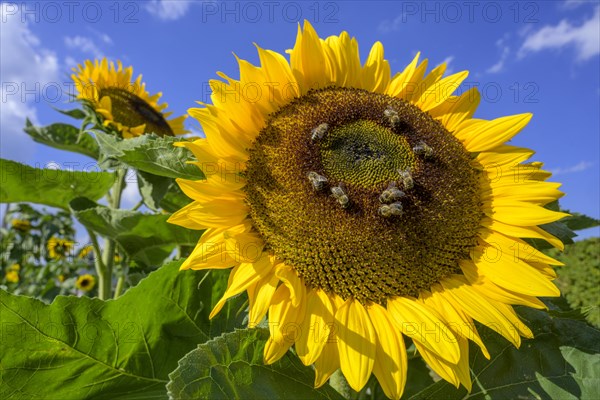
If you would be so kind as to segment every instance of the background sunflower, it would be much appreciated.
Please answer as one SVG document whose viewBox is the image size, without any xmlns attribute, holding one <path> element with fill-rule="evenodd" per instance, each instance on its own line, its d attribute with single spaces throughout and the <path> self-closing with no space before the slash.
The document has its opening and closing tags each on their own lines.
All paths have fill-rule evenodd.
<svg viewBox="0 0 600 400">
<path fill-rule="evenodd" d="M 154 133 L 160 136 L 172 136 L 187 133 L 183 125 L 186 115 L 167 120 L 172 113 L 163 111 L 168 105 L 158 103 L 162 93 L 151 95 L 147 92 L 141 74 L 133 81 L 133 67 L 123 68 L 121 61 L 117 61 L 117 66 L 104 58 L 100 60 L 88 60 L 82 65 L 77 65 L 72 76 L 78 94 L 77 98 L 87 102 L 97 113 L 101 115 L 105 126 L 111 126 L 119 132 L 124 139 L 139 136 L 145 133 Z"/>
</svg>

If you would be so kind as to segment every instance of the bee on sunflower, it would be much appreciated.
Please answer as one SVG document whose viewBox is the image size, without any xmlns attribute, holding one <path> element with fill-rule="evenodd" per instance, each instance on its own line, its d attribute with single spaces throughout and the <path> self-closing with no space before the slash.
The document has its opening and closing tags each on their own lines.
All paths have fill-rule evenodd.
<svg viewBox="0 0 600 400">
<path fill-rule="evenodd" d="M 180 187 L 194 201 L 171 216 L 170 222 L 192 229 L 206 229 L 197 246 L 180 268 L 200 270 L 232 268 L 227 289 L 210 316 L 216 315 L 228 299 L 245 291 L 249 299 L 249 326 L 255 326 L 268 314 L 270 337 L 264 349 L 264 361 L 269 364 L 281 358 L 293 344 L 301 361 L 316 368 L 315 387 L 323 385 L 338 368 L 356 392 L 363 388 L 373 372 L 388 397 L 400 399 L 406 382 L 407 360 L 404 338 L 409 337 L 431 369 L 448 382 L 470 388 L 468 340 L 475 342 L 489 359 L 489 354 L 473 322 L 478 321 L 497 331 L 516 346 L 533 334 L 512 309 L 513 304 L 545 309 L 538 296 L 559 296 L 552 267 L 559 262 L 527 246 L 524 238 L 543 239 L 562 249 L 560 240 L 538 227 L 566 216 L 543 207 L 563 195 L 540 163 L 527 162 L 533 151 L 505 144 L 529 123 L 530 113 L 485 120 L 473 118 L 481 97 L 475 88 L 455 97 L 452 93 L 469 74 L 465 71 L 444 77 L 445 63 L 426 73 L 428 63 L 417 55 L 403 71 L 392 76 L 381 42 L 375 43 L 362 66 L 357 41 L 345 32 L 322 40 L 309 23 L 305 23 L 287 60 L 282 54 L 258 47 L 260 67 L 239 58 L 240 79 L 219 74 L 224 80 L 211 80 L 212 103 L 189 111 L 201 124 L 207 138 L 178 144 L 192 150 L 199 162 L 222 166 L 202 181 L 178 180 Z M 248 87 L 263 88 L 262 95 L 248 97 Z"/>
</svg>

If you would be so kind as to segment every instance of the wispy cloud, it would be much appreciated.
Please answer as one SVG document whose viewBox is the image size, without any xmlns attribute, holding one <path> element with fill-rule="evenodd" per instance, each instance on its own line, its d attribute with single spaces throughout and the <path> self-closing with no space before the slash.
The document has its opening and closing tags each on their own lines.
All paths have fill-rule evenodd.
<svg viewBox="0 0 600 400">
<path fill-rule="evenodd" d="M 402 14 L 391 20 L 385 20 L 379 23 L 377 30 L 381 33 L 388 33 L 392 32 L 397 31 L 399 30 L 403 22 L 403 19 L 405 23 L 405 16 Z"/>
<path fill-rule="evenodd" d="M 64 38 L 65 44 L 68 48 L 73 50 L 77 50 L 84 54 L 88 54 L 96 58 L 103 58 L 104 54 L 97 44 L 91 38 L 77 35 L 77 36 L 70 37 L 68 36 Z"/>
<path fill-rule="evenodd" d="M 452 62 L 455 58 L 455 56 L 451 55 L 447 57 L 439 64 L 437 65 L 446 64 L 446 67 L 445 74 L 448 75 L 452 74 L 454 72 L 454 68 L 450 66 Z"/>
<path fill-rule="evenodd" d="M 576 8 L 580 6 L 592 3 L 591 1 L 587 0 L 566 0 L 562 2 L 561 1 L 560 6 L 561 8 L 572 9 Z"/>
<path fill-rule="evenodd" d="M 500 52 L 500 57 L 498 61 L 493 65 L 486 70 L 487 73 L 498 73 L 504 70 L 505 64 L 507 59 L 510 54 L 510 48 L 507 43 L 508 39 L 508 34 L 506 36 L 496 41 L 496 45 Z"/>
<path fill-rule="evenodd" d="M 528 34 L 518 53 L 519 57 L 523 57 L 531 53 L 549 49 L 561 49 L 567 47 L 574 47 L 577 60 L 584 61 L 600 54 L 600 7 L 596 7 L 594 11 L 594 15 L 579 25 L 575 25 L 572 21 L 565 19 L 558 24 L 553 26 L 545 26 L 538 30 Z"/>
<path fill-rule="evenodd" d="M 572 166 L 566 167 L 561 167 L 554 169 L 550 171 L 554 175 L 562 175 L 580 172 L 584 171 L 590 168 L 596 164 L 593 162 L 586 161 L 582 161 L 577 164 Z"/>
<path fill-rule="evenodd" d="M 171 21 L 179 19 L 185 15 L 193 2 L 186 0 L 153 0 L 146 2 L 145 9 L 154 16 L 162 20 Z"/>
<path fill-rule="evenodd" d="M 60 67 L 56 54 L 43 46 L 41 40 L 30 30 L 28 20 L 22 18 L 20 6 L 16 4 L 6 3 L 0 4 L 2 18 L 0 22 L 0 46 L 4 56 L 0 58 L 0 69 L 2 77 L 2 84 L 0 88 L 0 95 L 2 111 L 0 115 L 0 136 L 2 144 L 0 154 L 9 158 L 20 161 L 30 161 L 34 151 L 32 141 L 28 139 L 23 131 L 25 123 L 25 118 L 30 118 L 34 124 L 38 123 L 37 118 L 37 111 L 35 105 L 43 100 L 40 88 L 46 85 L 58 85 Z"/>
</svg>

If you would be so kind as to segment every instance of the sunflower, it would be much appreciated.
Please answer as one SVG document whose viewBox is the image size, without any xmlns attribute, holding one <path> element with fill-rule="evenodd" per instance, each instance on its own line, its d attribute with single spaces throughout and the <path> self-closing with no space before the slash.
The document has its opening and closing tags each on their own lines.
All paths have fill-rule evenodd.
<svg viewBox="0 0 600 400">
<path fill-rule="evenodd" d="M 183 134 L 187 132 L 184 128 L 185 115 L 170 120 L 166 120 L 172 113 L 163 111 L 168 105 L 158 103 L 162 93 L 151 95 L 146 91 L 141 74 L 132 82 L 133 67 L 123 68 L 121 62 L 117 60 L 117 67 L 105 58 L 93 62 L 89 60 L 73 69 L 74 73 L 72 77 L 78 93 L 78 99 L 87 101 L 97 113 L 101 115 L 105 126 L 111 126 L 122 134 L 123 138 L 129 138 L 139 136 L 146 133 L 154 133 L 160 136 L 171 136 Z"/>
<path fill-rule="evenodd" d="M 55 237 L 51 237 L 47 243 L 48 254 L 50 258 L 58 260 L 64 259 L 74 247 L 74 242 L 72 241 Z"/>
<path fill-rule="evenodd" d="M 538 227 L 566 216 L 542 207 L 560 197 L 559 184 L 545 182 L 549 175 L 538 162 L 527 162 L 533 151 L 504 144 L 528 124 L 530 113 L 487 120 L 472 118 L 480 99 L 476 88 L 457 96 L 451 95 L 467 76 L 467 71 L 444 77 L 444 63 L 426 74 L 427 60 L 419 62 L 418 54 L 402 72 L 392 76 L 381 43 L 376 42 L 361 66 L 357 41 L 346 33 L 321 40 L 309 23 L 305 23 L 287 60 L 283 55 L 258 47 L 260 67 L 238 58 L 241 77 L 237 80 L 220 73 L 223 80 L 211 80 L 212 103 L 189 111 L 202 125 L 207 138 L 179 144 L 192 150 L 207 177 L 204 181 L 177 180 L 181 188 L 194 201 L 171 216 L 170 222 L 192 229 L 207 229 L 181 269 L 231 269 L 227 290 L 210 315 L 217 315 L 227 299 L 246 291 L 249 298 L 249 327 L 255 326 L 268 314 L 270 337 L 264 348 L 264 361 L 270 365 L 284 355 L 292 345 L 303 364 L 315 366 L 315 387 L 321 386 L 339 368 L 352 388 L 359 392 L 373 373 L 390 399 L 402 396 L 407 372 L 405 337 L 410 338 L 429 366 L 446 381 L 471 389 L 468 360 L 468 340 L 475 342 L 489 359 L 489 354 L 474 325 L 474 319 L 492 328 L 516 346 L 533 335 L 514 312 L 512 305 L 546 308 L 537 296 L 559 296 L 551 266 L 561 264 L 528 246 L 522 238 L 540 238 L 562 249 L 560 240 Z"/>
<path fill-rule="evenodd" d="M 76 288 L 86 292 L 88 292 L 94 288 L 96 281 L 94 276 L 89 274 L 86 274 L 79 276 L 75 284 Z"/>
<path fill-rule="evenodd" d="M 28 232 L 31 228 L 31 222 L 27 220 L 13 219 L 11 222 L 12 227 L 17 230 L 24 233 Z"/>
<path fill-rule="evenodd" d="M 92 254 L 93 254 L 93 246 L 91 245 L 87 245 L 80 249 L 78 256 L 78 258 L 83 259 L 85 259 Z"/>
<path fill-rule="evenodd" d="M 14 264 L 9 267 L 8 267 L 6 272 L 5 275 L 5 280 L 10 283 L 18 283 L 20 279 L 19 274 L 20 269 L 20 265 L 18 264 Z"/>
</svg>

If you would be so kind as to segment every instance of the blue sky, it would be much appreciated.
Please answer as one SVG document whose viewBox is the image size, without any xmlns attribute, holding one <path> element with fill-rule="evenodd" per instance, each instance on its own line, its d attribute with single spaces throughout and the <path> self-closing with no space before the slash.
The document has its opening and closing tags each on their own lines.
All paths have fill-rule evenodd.
<svg viewBox="0 0 600 400">
<path fill-rule="evenodd" d="M 208 100 L 207 82 L 220 70 L 236 78 L 237 65 L 232 53 L 256 63 L 258 59 L 253 43 L 281 52 L 293 46 L 298 22 L 309 19 L 322 37 L 347 31 L 358 39 L 363 60 L 374 42 L 382 41 L 393 72 L 401 71 L 419 50 L 432 66 L 447 61 L 450 72 L 468 69 L 470 74 L 463 87 L 478 86 L 482 92 L 482 102 L 475 117 L 491 119 L 510 114 L 532 112 L 535 116 L 530 124 L 512 143 L 536 149 L 535 161 L 543 161 L 567 194 L 561 201 L 564 207 L 600 218 L 600 141 L 600 4 L 596 1 L 493 1 L 489 2 L 357 1 L 340 2 L 266 1 L 232 2 L 164 1 L 126 1 L 87 2 L 51 1 L 2 3 L 0 61 L 1 88 L 0 133 L 2 157 L 41 167 L 84 168 L 90 159 L 35 144 L 22 132 L 25 116 L 42 125 L 68 120 L 56 114 L 51 107 L 66 108 L 70 68 L 86 59 L 105 56 L 134 66 L 134 75 L 142 73 L 149 92 L 163 92 L 163 100 L 176 115 L 184 114 L 198 100 Z M 135 184 L 130 184 L 125 197 L 126 206 L 136 203 Z M 199 133 L 201 127 L 192 119 L 188 119 L 187 127 Z M 584 231 L 584 237 L 599 235 L 600 229 Z"/>
</svg>

